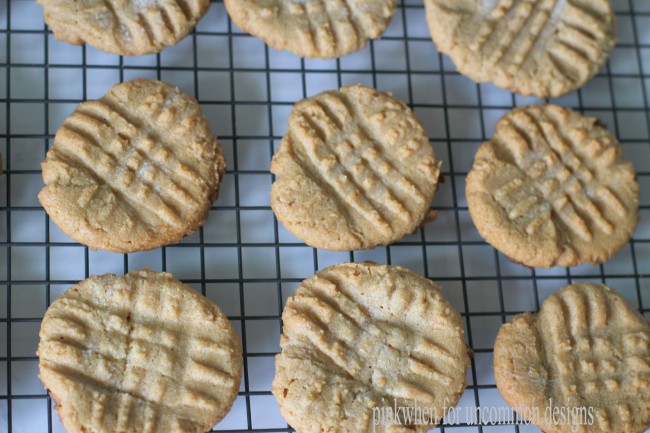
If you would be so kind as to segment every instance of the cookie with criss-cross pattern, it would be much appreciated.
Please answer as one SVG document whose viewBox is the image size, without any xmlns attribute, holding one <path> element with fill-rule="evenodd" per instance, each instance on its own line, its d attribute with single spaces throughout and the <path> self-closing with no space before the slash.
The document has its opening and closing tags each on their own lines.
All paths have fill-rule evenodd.
<svg viewBox="0 0 650 433">
<path fill-rule="evenodd" d="M 45 185 L 38 197 L 48 214 L 64 233 L 81 243 L 96 249 L 127 253 L 155 248 L 177 242 L 198 229 L 206 221 L 211 203 L 216 199 L 220 182 L 225 172 L 225 162 L 222 151 L 196 101 L 178 88 L 160 81 L 135 80 L 117 85 L 99 100 L 84 102 L 68 117 L 58 131 L 42 165 L 42 172 Z"/>
<path fill-rule="evenodd" d="M 228 13 L 235 24 L 245 31 L 263 40 L 271 47 L 280 50 L 288 50 L 302 57 L 312 57 L 326 59 L 340 57 L 364 48 L 368 40 L 379 38 L 387 27 L 396 10 L 397 0 L 224 0 Z"/>
<path fill-rule="evenodd" d="M 345 263 L 324 269 L 304 281 L 287 303 L 283 313 L 283 331 L 280 342 L 281 352 L 276 358 L 276 373 L 271 390 L 278 401 L 282 415 L 298 433 L 316 433 L 335 431 L 342 433 L 389 433 L 426 432 L 437 424 L 448 409 L 456 404 L 464 391 L 469 358 L 460 314 L 448 303 L 437 285 L 405 268 L 367 263 Z M 385 413 L 395 407 L 427 409 L 428 415 L 406 419 L 398 415 L 401 425 Z"/>
<path fill-rule="evenodd" d="M 52 30 L 56 38 L 77 45 L 86 42 L 98 49 L 110 53 L 124 55 L 138 55 L 158 53 L 168 46 L 174 45 L 190 33 L 198 21 L 207 12 L 211 0 L 37 0 L 44 8 L 45 20 Z"/>
<path fill-rule="evenodd" d="M 568 286 L 548 298 L 543 304 L 538 314 L 523 313 L 502 326 L 497 336 L 494 349 L 494 372 L 497 388 L 507 403 L 518 410 L 520 415 L 547 433 L 641 433 L 650 427 L 650 324 L 613 289 L 599 284 L 577 283 Z"/>
<path fill-rule="evenodd" d="M 615 44 L 615 15 L 609 0 L 425 0 L 426 13 L 432 37 L 438 49 L 449 56 L 461 73 L 478 82 L 491 82 L 498 86 L 526 95 L 534 95 L 541 98 L 557 97 L 581 87 L 598 72 Z"/>
<path fill-rule="evenodd" d="M 479 148 L 472 168 L 467 177 L 466 196 L 471 217 L 483 238 L 514 261 L 532 267 L 573 266 L 585 263 L 597 264 L 606 261 L 628 242 L 638 222 L 639 189 L 632 164 L 623 158 L 621 145 L 596 118 L 584 116 L 570 109 L 551 105 L 516 108 L 498 121 L 494 137 Z"/>
<path fill-rule="evenodd" d="M 288 230 L 311 246 L 333 250 L 348 250 L 363 249 L 392 243 L 415 231 L 427 214 L 438 184 L 441 162 L 437 160 L 424 128 L 410 109 L 391 95 L 363 86 L 345 86 L 337 91 L 328 91 L 302 101 L 295 105 L 289 118 L 288 130 L 272 160 L 271 171 L 278 177 L 271 187 L 271 205 L 275 214 Z"/>
<path fill-rule="evenodd" d="M 40 378 L 54 400 L 63 425 L 69 433 L 161 432 L 176 433 L 202 433 L 210 429 L 226 415 L 236 398 L 241 379 L 242 359 L 240 342 L 228 319 L 215 304 L 169 274 L 142 270 L 119 276 L 108 274 L 89 278 L 72 287 L 51 304 L 42 321 L 38 349 Z"/>
</svg>

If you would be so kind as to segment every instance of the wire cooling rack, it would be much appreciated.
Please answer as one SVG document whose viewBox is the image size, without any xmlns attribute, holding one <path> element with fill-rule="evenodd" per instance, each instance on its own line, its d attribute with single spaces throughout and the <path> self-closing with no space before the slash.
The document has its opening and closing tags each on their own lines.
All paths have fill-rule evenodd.
<svg viewBox="0 0 650 433">
<path fill-rule="evenodd" d="M 119 274 L 144 267 L 171 272 L 219 304 L 243 338 L 244 372 L 240 393 L 231 412 L 214 430 L 233 432 L 292 432 L 280 415 L 270 389 L 274 371 L 273 356 L 278 350 L 282 306 L 302 279 L 327 266 L 340 262 L 368 260 L 403 265 L 438 282 L 454 306 L 463 314 L 468 343 L 475 350 L 467 388 L 456 413 L 435 431 L 474 432 L 539 432 L 533 427 L 511 423 L 498 426 L 474 425 L 474 418 L 464 416 L 467 408 L 504 408 L 492 375 L 492 346 L 500 324 L 521 311 L 537 310 L 546 297 L 573 280 L 604 282 L 618 289 L 629 302 L 650 318 L 650 0 L 616 0 L 619 43 L 599 75 L 580 91 L 554 101 L 602 118 L 623 142 L 626 156 L 634 162 L 641 187 L 640 225 L 631 243 L 604 265 L 534 271 L 514 264 L 483 242 L 472 225 L 464 197 L 464 180 L 478 145 L 492 134 L 496 120 L 514 106 L 536 102 L 487 85 L 478 85 L 459 75 L 449 60 L 439 54 L 430 40 L 421 0 L 400 0 L 398 11 L 384 37 L 358 53 L 334 61 L 302 60 L 291 54 L 275 51 L 231 25 L 221 0 L 217 0 L 189 38 L 157 55 L 129 58 L 103 54 L 88 46 L 76 47 L 55 40 L 43 22 L 41 8 L 33 0 L 0 0 L 0 144 L 6 172 L 0 179 L 0 433 L 64 432 L 37 375 L 36 349 L 41 318 L 50 302 L 74 283 L 93 274 L 112 272 Z M 130 255 L 94 252 L 71 241 L 50 221 L 36 198 L 41 186 L 40 165 L 58 127 L 82 100 L 98 98 L 116 83 L 137 77 L 158 78 L 179 86 L 199 100 L 227 154 L 228 170 L 218 199 L 204 228 L 178 245 Z M 269 161 L 285 130 L 292 103 L 304 97 L 352 83 L 361 83 L 391 92 L 411 105 L 424 123 L 443 166 L 445 180 L 434 200 L 438 219 L 395 245 L 362 252 L 336 253 L 308 248 L 277 223 L 269 207 Z"/>
</svg>

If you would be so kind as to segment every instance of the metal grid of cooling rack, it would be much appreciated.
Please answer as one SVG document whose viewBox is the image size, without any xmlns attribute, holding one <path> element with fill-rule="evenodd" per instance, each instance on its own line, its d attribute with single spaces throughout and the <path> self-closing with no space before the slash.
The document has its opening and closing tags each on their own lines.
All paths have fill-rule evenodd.
<svg viewBox="0 0 650 433">
<path fill-rule="evenodd" d="M 501 323 L 519 312 L 538 309 L 543 299 L 572 280 L 602 281 L 616 288 L 648 318 L 650 311 L 650 0 L 614 0 L 617 13 L 619 43 L 602 71 L 583 90 L 554 101 L 602 118 L 623 142 L 626 155 L 634 162 L 642 189 L 639 227 L 631 243 L 609 262 L 599 266 L 534 271 L 513 264 L 482 241 L 472 225 L 464 199 L 464 180 L 478 145 L 490 135 L 497 119 L 512 107 L 535 102 L 486 85 L 478 85 L 460 76 L 430 41 L 421 0 L 400 0 L 397 14 L 383 38 L 357 53 L 335 61 L 304 60 L 273 50 L 235 28 L 228 19 L 221 0 L 215 0 L 210 11 L 188 38 L 158 55 L 128 58 L 103 54 L 89 47 L 75 47 L 56 41 L 42 21 L 42 10 L 33 0 L 0 0 L 0 143 L 6 174 L 0 178 L 0 433 L 64 432 L 37 375 L 36 347 L 40 321 L 49 303 L 69 286 L 92 274 L 121 273 L 147 266 L 171 272 L 219 304 L 243 338 L 244 372 L 240 393 L 230 414 L 213 430 L 235 432 L 292 432 L 280 415 L 269 387 L 273 377 L 273 356 L 278 350 L 282 305 L 302 279 L 333 263 L 368 260 L 403 265 L 438 282 L 464 319 L 467 339 L 475 354 L 460 408 L 503 407 L 491 372 L 493 340 Z M 228 170 L 220 195 L 204 228 L 178 245 L 143 253 L 121 255 L 92 251 L 71 241 L 51 223 L 35 197 L 42 184 L 39 165 L 59 125 L 79 102 L 101 96 L 113 84 L 136 77 L 159 78 L 179 86 L 199 100 L 227 154 Z M 438 219 L 395 245 L 362 252 L 335 253 L 308 248 L 279 226 L 270 209 L 268 191 L 273 178 L 268 172 L 269 161 L 285 129 L 291 104 L 304 97 L 349 83 L 361 83 L 388 90 L 412 106 L 428 130 L 433 147 L 442 160 L 445 179 L 434 201 Z M 534 432 L 537 428 L 509 423 L 499 426 L 477 425 L 460 411 L 435 431 L 474 432 Z"/>
</svg>

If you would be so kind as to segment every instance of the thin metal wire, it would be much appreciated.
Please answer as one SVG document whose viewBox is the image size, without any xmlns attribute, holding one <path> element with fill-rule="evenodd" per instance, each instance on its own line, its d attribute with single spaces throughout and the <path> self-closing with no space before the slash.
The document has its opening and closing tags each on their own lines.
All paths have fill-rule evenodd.
<svg viewBox="0 0 650 433">
<path fill-rule="evenodd" d="M 12 320 L 11 308 L 12 300 L 12 275 L 11 256 L 12 258 L 11 236 L 11 210 L 7 208 L 6 213 L 7 228 L 6 238 L 8 243 L 6 253 L 6 273 L 7 277 L 6 292 L 6 307 L 7 311 L 6 334 L 6 366 L 7 418 L 7 433 L 12 433 L 13 418 L 12 389 Z M 11 147 L 8 139 L 6 147 L 6 153 L 4 157 L 6 172 L 6 202 L 8 206 L 11 204 L 11 177 L 9 174 L 11 171 Z M 7 61 L 11 61 L 11 5 L 8 1 L 7 8 L 7 22 L 6 51 Z M 11 97 L 11 70 L 8 68 L 6 72 L 6 90 L 5 94 L 8 101 Z M 11 109 L 7 102 L 5 119 L 7 133 L 10 133 L 11 117 Z"/>
<path fill-rule="evenodd" d="M 270 211 L 270 205 L 243 205 L 241 176 L 269 174 L 264 170 L 240 169 L 238 144 L 246 140 L 259 140 L 268 143 L 269 158 L 274 152 L 275 145 L 281 138 L 274 129 L 274 107 L 291 107 L 292 102 L 274 100 L 272 73 L 300 73 L 302 96 L 308 96 L 308 75 L 313 74 L 334 74 L 339 86 L 344 85 L 343 74 L 370 74 L 373 86 L 377 86 L 379 75 L 406 76 L 408 104 L 414 109 L 440 109 L 443 113 L 445 138 L 431 138 L 432 144 L 446 148 L 448 168 L 443 174 L 451 187 L 451 205 L 437 206 L 434 210 L 452 212 L 455 238 L 452 242 L 428 238 L 424 229 L 420 229 L 418 235 L 385 248 L 386 262 L 399 258 L 398 247 L 421 247 L 423 271 L 426 277 L 431 277 L 428 255 L 429 249 L 444 246 L 457 248 L 460 277 L 435 277 L 437 283 L 460 282 L 468 344 L 473 347 L 477 336 L 472 331 L 472 320 L 478 318 L 494 318 L 502 322 L 523 311 L 507 308 L 503 283 L 529 281 L 532 286 L 535 308 L 540 308 L 539 282 L 598 278 L 604 281 L 611 278 L 634 279 L 640 312 L 650 312 L 643 304 L 637 247 L 650 243 L 650 239 L 633 239 L 631 245 L 632 273 L 610 273 L 601 264 L 597 274 L 566 270 L 566 276 L 540 274 L 533 270 L 526 275 L 504 275 L 500 255 L 494 250 L 495 276 L 467 276 L 464 249 L 473 246 L 484 246 L 485 242 L 464 239 L 461 232 L 461 213 L 467 213 L 467 207 L 460 205 L 459 186 L 466 173 L 454 165 L 454 147 L 479 139 L 452 137 L 450 110 L 474 109 L 480 112 L 480 140 L 488 139 L 484 110 L 508 110 L 518 104 L 514 94 L 509 105 L 486 103 L 482 96 L 482 85 L 476 85 L 477 104 L 450 103 L 446 82 L 459 74 L 446 66 L 444 57 L 438 53 L 439 69 L 412 69 L 413 55 L 410 44 L 423 41 L 430 42 L 429 38 L 409 34 L 408 15 L 424 13 L 422 5 L 400 0 L 398 8 L 404 35 L 387 35 L 382 40 L 403 43 L 405 67 L 398 70 L 378 68 L 376 42 L 369 43 L 370 69 L 345 68 L 338 59 L 334 69 L 311 68 L 303 58 L 298 68 L 272 66 L 270 48 L 265 47 L 262 67 L 238 66 L 235 60 L 237 41 L 251 36 L 233 31 L 233 25 L 229 20 L 225 31 L 195 30 L 191 36 L 192 63 L 186 66 L 163 66 L 159 53 L 154 66 L 126 65 L 122 56 L 116 65 L 89 64 L 85 45 L 81 50 L 81 64 L 50 64 L 50 32 L 45 25 L 42 30 L 13 29 L 11 21 L 12 0 L 0 4 L 6 9 L 6 29 L 0 29 L 0 35 L 6 36 L 6 62 L 0 64 L 6 71 L 6 92 L 0 103 L 5 105 L 6 133 L 0 134 L 0 139 L 6 139 L 5 180 L 6 205 L 0 207 L 6 218 L 6 241 L 0 243 L 0 247 L 6 251 L 6 278 L 0 284 L 6 287 L 6 317 L 0 319 L 5 326 L 6 354 L 0 361 L 6 364 L 6 394 L 0 396 L 0 403 L 6 402 L 7 422 L 5 432 L 12 433 L 14 420 L 13 401 L 45 401 L 47 405 L 47 432 L 52 433 L 54 423 L 51 399 L 45 394 L 14 394 L 12 383 L 12 363 L 36 362 L 36 356 L 16 356 L 12 350 L 12 324 L 40 323 L 41 317 L 12 317 L 12 291 L 28 285 L 45 286 L 45 302 L 49 307 L 52 287 L 74 284 L 76 280 L 51 278 L 51 247 L 83 248 L 85 278 L 90 275 L 90 253 L 87 247 L 67 242 L 51 241 L 49 218 L 45 215 L 45 241 L 17 241 L 11 238 L 12 218 L 20 218 L 22 212 L 43 211 L 39 206 L 13 205 L 11 180 L 14 175 L 40 175 L 40 170 L 11 169 L 12 139 L 42 139 L 44 153 L 53 138 L 49 116 L 50 104 L 75 104 L 87 100 L 89 71 L 116 70 L 122 82 L 127 72 L 154 72 L 159 80 L 164 72 L 187 72 L 193 75 L 194 94 L 202 105 L 229 108 L 232 121 L 232 135 L 221 135 L 220 140 L 232 143 L 233 157 L 227 173 L 234 183 L 234 204 L 224 205 L 217 202 L 210 210 L 235 212 L 236 234 L 234 242 L 207 242 L 204 228 L 199 231 L 198 241 L 186 241 L 174 248 L 199 248 L 200 274 L 198 278 L 184 278 L 185 282 L 198 286 L 205 295 L 208 285 L 235 284 L 239 298 L 239 315 L 229 315 L 230 320 L 240 325 L 244 358 L 243 385 L 238 397 L 244 399 L 246 410 L 245 429 L 230 432 L 293 432 L 288 425 L 278 428 L 255 428 L 256 422 L 251 406 L 251 397 L 271 396 L 270 390 L 252 390 L 249 374 L 249 359 L 272 358 L 275 352 L 249 352 L 247 337 L 247 322 L 276 321 L 281 330 L 281 315 L 286 291 L 302 279 L 283 276 L 282 250 L 289 248 L 305 248 L 301 243 L 281 242 L 278 221 L 273 216 L 273 242 L 244 242 L 242 238 L 242 211 Z M 613 72 L 609 64 L 598 76 L 608 81 L 612 106 L 587 107 L 590 112 L 614 112 L 614 129 L 619 130 L 617 113 L 644 113 L 646 125 L 650 129 L 650 112 L 646 79 L 650 79 L 650 71 L 644 71 L 641 49 L 650 49 L 650 44 L 641 42 L 636 17 L 650 17 L 650 12 L 635 12 L 634 1 L 628 0 L 629 10 L 616 13 L 631 20 L 634 42 L 619 44 L 619 48 L 635 49 L 640 70 L 636 73 Z M 12 250 L 16 247 L 43 247 L 45 251 L 45 280 L 14 280 L 12 274 Z M 23 102 L 44 104 L 44 133 L 12 133 L 10 104 Z M 32 99 L 13 97 L 10 85 L 15 68 L 35 68 L 44 70 L 44 97 Z M 271 283 L 277 296 L 277 314 L 247 315 L 245 286 L 256 283 Z M 49 76 L 52 70 L 82 69 L 82 98 L 50 98 Z M 236 248 L 237 258 L 237 276 L 233 278 L 209 278 L 206 271 L 206 248 Z M 44 63 L 12 63 L 11 42 L 12 35 L 42 35 L 44 42 Z M 275 277 L 246 277 L 244 271 L 244 247 L 265 247 L 273 249 Z M 265 107 L 269 128 L 268 135 L 238 135 L 237 106 Z M 227 67 L 209 67 L 199 64 L 199 37 L 226 38 L 228 50 Z M 499 311 L 471 311 L 469 282 L 497 283 Z M 261 101 L 249 101 L 238 98 L 235 76 L 247 72 L 265 73 L 266 95 Z M 199 73 L 220 72 L 228 74 L 230 97 L 223 100 L 206 99 L 200 94 Z M 641 80 L 643 107 L 619 107 L 612 83 L 619 78 L 633 78 Z M 415 102 L 413 77 L 434 76 L 441 81 L 442 104 Z M 472 359 L 471 382 L 467 388 L 478 408 L 482 390 L 495 390 L 495 384 L 478 384 L 477 361 Z M 160 269 L 168 269 L 167 248 L 161 248 Z M 319 270 L 319 251 L 312 249 L 313 271 Z M 441 432 L 471 424 L 440 425 Z M 475 348 L 474 354 L 492 354 L 492 348 Z M 648 139 L 628 139 L 624 143 L 644 145 Z M 578 92 L 578 109 L 584 112 L 583 93 Z M 129 255 L 123 256 L 123 271 L 129 271 Z M 650 171 L 643 170 L 637 176 L 650 178 Z M 355 252 L 349 252 L 350 261 L 355 259 Z M 650 210 L 650 205 L 642 205 L 641 210 Z M 481 425 L 475 427 L 479 433 L 484 431 Z"/>
<path fill-rule="evenodd" d="M 50 266 L 50 248 L 49 241 L 50 237 L 49 222 L 49 215 L 45 214 L 45 241 L 46 245 L 45 250 L 45 278 L 47 282 L 45 286 L 46 306 L 49 308 L 51 301 Z M 47 397 L 47 429 L 48 433 L 52 433 L 52 402 L 49 394 Z M 43 36 L 45 49 L 44 52 L 44 64 L 48 64 L 49 46 L 49 36 L 47 32 L 47 27 L 44 23 Z M 45 67 L 44 76 L 44 97 L 49 98 L 49 69 Z M 46 99 L 44 114 L 44 125 L 45 131 L 49 131 L 49 103 Z M 43 139 L 44 149 L 44 156 L 49 148 L 49 139 Z"/>
</svg>

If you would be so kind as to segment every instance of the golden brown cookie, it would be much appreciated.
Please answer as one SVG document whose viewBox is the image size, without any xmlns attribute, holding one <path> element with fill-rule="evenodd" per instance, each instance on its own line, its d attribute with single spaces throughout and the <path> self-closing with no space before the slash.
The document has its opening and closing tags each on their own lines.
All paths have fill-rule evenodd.
<svg viewBox="0 0 650 433">
<path fill-rule="evenodd" d="M 466 193 L 470 214 L 479 232 L 487 242 L 516 262 L 532 267 L 573 266 L 585 263 L 597 264 L 607 260 L 628 242 L 634 231 L 638 220 L 639 189 L 631 163 L 623 159 L 621 145 L 596 118 L 584 116 L 570 109 L 552 105 L 520 107 L 512 111 L 498 122 L 493 138 L 478 149 L 472 169 L 467 178 Z"/>
<path fill-rule="evenodd" d="M 362 86 L 348 86 L 336 91 L 328 91 L 302 101 L 295 105 L 289 119 L 288 130 L 272 160 L 271 171 L 278 177 L 271 189 L 271 205 L 277 217 L 288 230 L 311 246 L 333 250 L 349 250 L 369 248 L 394 242 L 413 232 L 424 219 L 437 186 L 441 163 L 436 158 L 423 127 L 410 109 L 390 95 Z"/>
<path fill-rule="evenodd" d="M 68 236 L 92 248 L 118 252 L 133 252 L 175 243 L 198 229 L 207 219 L 209 207 L 218 195 L 218 186 L 225 172 L 225 162 L 222 151 L 196 101 L 178 88 L 159 81 L 135 80 L 116 85 L 102 99 L 82 103 L 60 128 L 42 166 L 45 186 L 38 195 L 40 201 L 51 218 Z"/>
<path fill-rule="evenodd" d="M 319 433 L 325 431 L 336 431 L 341 433 L 394 432 L 426 432 L 442 418 L 444 411 L 457 403 L 464 391 L 469 359 L 460 315 L 444 298 L 439 287 L 405 268 L 367 263 L 361 264 L 347 263 L 326 268 L 303 282 L 287 303 L 283 313 L 283 332 L 280 343 L 282 351 L 276 358 L 276 371 L 272 391 L 279 403 L 282 415 L 298 433 Z M 419 417 L 430 425 L 417 424 L 415 416 L 407 426 L 391 423 L 385 409 L 397 406 L 414 408 L 418 405 L 439 417 L 427 420 Z"/>
<path fill-rule="evenodd" d="M 491 82 L 496 85 L 524 95 L 534 95 L 541 98 L 558 97 L 582 86 L 597 73 L 615 44 L 615 15 L 608 0 L 425 0 L 427 19 L 433 39 L 439 51 L 450 56 L 459 72 L 478 82 Z"/>
<path fill-rule="evenodd" d="M 261 39 L 271 47 L 278 50 L 288 50 L 301 57 L 313 57 L 326 59 L 340 57 L 364 48 L 368 40 L 379 38 L 387 27 L 396 9 L 397 0 L 224 0 L 228 13 L 235 24 L 243 30 Z"/>
<path fill-rule="evenodd" d="M 98 49 L 110 53 L 124 55 L 138 55 L 158 53 L 168 46 L 174 45 L 190 33 L 198 21 L 207 12 L 211 0 L 37 0 L 44 8 L 45 21 L 49 25 L 57 39 L 76 45 L 86 42 Z"/>
<path fill-rule="evenodd" d="M 40 378 L 54 400 L 63 425 L 69 433 L 161 432 L 176 433 L 202 433 L 210 429 L 226 415 L 237 395 L 241 377 L 242 358 L 239 340 L 228 320 L 217 306 L 167 273 L 157 273 L 145 270 L 132 272 L 123 277 L 109 274 L 89 278 L 72 287 L 51 304 L 42 322 L 38 349 Z"/>
<path fill-rule="evenodd" d="M 503 325 L 497 336 L 494 352 L 494 370 L 497 387 L 508 404 L 518 409 L 520 414 L 547 433 L 641 433 L 650 427 L 650 324 L 635 311 L 612 289 L 603 285 L 579 283 L 567 286 L 546 300 L 538 314 L 527 313 L 516 316 L 510 323 Z"/>
</svg>

